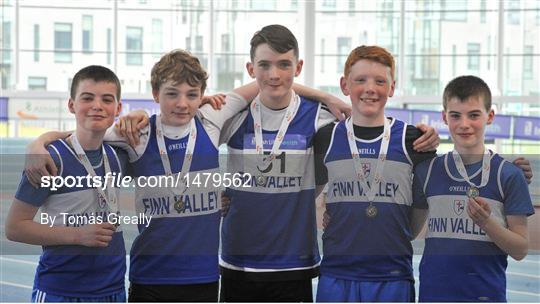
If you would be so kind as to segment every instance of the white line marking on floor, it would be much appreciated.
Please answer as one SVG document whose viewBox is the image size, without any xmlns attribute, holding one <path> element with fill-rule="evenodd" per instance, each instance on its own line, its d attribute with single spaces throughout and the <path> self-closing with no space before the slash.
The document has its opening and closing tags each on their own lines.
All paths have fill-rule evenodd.
<svg viewBox="0 0 540 304">
<path fill-rule="evenodd" d="M 529 278 L 540 279 L 540 276 L 538 275 L 527 274 L 523 273 L 513 272 L 509 272 L 507 271 L 506 273 L 507 275 L 520 276 Z"/>
<path fill-rule="evenodd" d="M 0 257 L 0 260 L 5 261 L 18 263 L 23 264 L 31 265 L 33 266 L 37 266 L 38 264 L 39 263 L 35 262 L 24 260 L 9 258 L 4 257 Z"/>
<path fill-rule="evenodd" d="M 540 294 L 538 293 L 533 293 L 521 291 L 519 291 L 507 289 L 507 292 L 512 293 L 525 295 L 537 297 L 540 297 Z"/>
<path fill-rule="evenodd" d="M 0 285 L 6 285 L 16 287 L 27 289 L 33 290 L 32 286 L 31 286 L 20 284 L 4 281 L 0 281 Z"/>
</svg>

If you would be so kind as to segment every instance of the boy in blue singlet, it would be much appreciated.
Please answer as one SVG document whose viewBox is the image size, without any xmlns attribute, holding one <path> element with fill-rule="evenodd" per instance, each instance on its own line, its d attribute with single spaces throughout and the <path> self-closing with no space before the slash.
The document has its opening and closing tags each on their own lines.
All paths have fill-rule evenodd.
<svg viewBox="0 0 540 304">
<path fill-rule="evenodd" d="M 117 189 L 110 185 L 104 189 L 85 184 L 81 187 L 72 187 L 62 186 L 53 191 L 46 186 L 35 188 L 29 183 L 28 177 L 24 173 L 9 213 L 6 224 L 6 235 L 9 240 L 44 246 L 36 272 L 32 294 L 32 302 L 125 302 L 124 277 L 126 269 L 124 243 L 121 226 L 117 227 L 111 221 L 118 212 Z M 113 123 L 121 108 L 120 97 L 120 82 L 113 72 L 103 66 L 89 66 L 76 73 L 73 79 L 68 107 L 71 113 L 75 114 L 77 126 L 75 132 L 65 140 L 56 140 L 48 146 L 47 151 L 53 159 L 59 173 L 57 177 L 67 182 L 71 179 L 90 175 L 105 181 L 104 175 L 121 173 L 124 162 L 109 145 L 103 143 L 103 138 L 106 131 Z M 41 223 L 32 220 L 38 212 Z"/>
<path fill-rule="evenodd" d="M 425 221 L 425 212 L 427 212 L 428 226 L 423 256 L 420 265 L 420 278 L 419 301 L 424 302 L 506 302 L 506 277 L 507 255 L 519 261 L 527 255 L 528 243 L 527 216 L 534 214 L 527 183 L 521 170 L 494 152 L 486 148 L 484 138 L 486 127 L 494 120 L 494 112 L 491 108 L 491 91 L 483 80 L 474 76 L 460 76 L 451 81 L 444 90 L 442 116 L 449 129 L 454 145 L 454 150 L 447 154 L 422 163 L 417 166 L 414 181 L 415 208 L 425 209 L 424 214 L 416 212 L 415 227 L 421 227 Z"/>
<path fill-rule="evenodd" d="M 334 126 L 323 128 L 317 135 L 316 140 L 322 144 L 316 154 L 324 156 L 324 164 L 328 172 L 327 212 L 330 218 L 323 235 L 323 257 L 317 295 L 317 302 L 414 302 L 414 282 L 412 268 L 412 257 L 411 234 L 409 217 L 412 209 L 412 173 L 415 165 L 425 159 L 435 157 L 434 152 L 418 153 L 413 148 L 421 132 L 415 127 L 399 120 L 385 116 L 385 108 L 388 98 L 393 96 L 395 83 L 394 76 L 395 66 L 393 56 L 383 48 L 376 46 L 360 46 L 353 50 L 346 61 L 344 75 L 341 79 L 341 87 L 344 94 L 350 97 L 353 109 L 351 118 Z"/>
</svg>

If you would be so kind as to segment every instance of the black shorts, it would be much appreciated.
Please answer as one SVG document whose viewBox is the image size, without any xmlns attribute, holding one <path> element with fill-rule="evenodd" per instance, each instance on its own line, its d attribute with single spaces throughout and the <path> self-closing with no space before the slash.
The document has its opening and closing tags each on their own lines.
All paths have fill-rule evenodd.
<svg viewBox="0 0 540 304">
<path fill-rule="evenodd" d="M 218 300 L 219 282 L 212 282 L 212 283 L 181 285 L 157 285 L 135 284 L 130 284 L 128 302 L 217 302 Z"/>
<path fill-rule="evenodd" d="M 268 282 L 240 280 L 221 277 L 220 302 L 313 302 L 312 287 L 312 279 L 291 280 L 283 281 L 266 281 Z"/>
</svg>

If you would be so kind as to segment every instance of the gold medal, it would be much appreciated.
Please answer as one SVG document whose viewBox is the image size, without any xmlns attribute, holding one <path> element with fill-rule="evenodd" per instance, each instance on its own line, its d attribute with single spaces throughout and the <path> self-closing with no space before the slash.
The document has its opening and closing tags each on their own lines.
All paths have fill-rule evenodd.
<svg viewBox="0 0 540 304">
<path fill-rule="evenodd" d="M 376 217 L 378 213 L 378 211 L 376 207 L 371 202 L 370 205 L 366 208 L 365 212 L 367 217 L 372 218 Z"/>
<path fill-rule="evenodd" d="M 470 198 L 475 198 L 479 196 L 479 189 L 477 187 L 473 186 L 472 186 L 468 188 L 467 192 L 467 196 Z"/>
<path fill-rule="evenodd" d="M 185 203 L 183 201 L 182 197 L 177 197 L 179 198 L 175 198 L 174 209 L 179 213 L 183 212 L 185 209 Z"/>
</svg>

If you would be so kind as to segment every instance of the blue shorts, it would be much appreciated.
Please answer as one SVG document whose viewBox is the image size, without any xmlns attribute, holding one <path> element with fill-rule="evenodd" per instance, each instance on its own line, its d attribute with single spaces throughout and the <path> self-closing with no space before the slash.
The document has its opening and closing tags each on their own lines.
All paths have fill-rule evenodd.
<svg viewBox="0 0 540 304">
<path fill-rule="evenodd" d="M 414 282 L 409 280 L 391 281 L 361 281 L 338 279 L 321 275 L 319 279 L 316 298 L 316 302 L 415 302 L 415 297 Z"/>
<path fill-rule="evenodd" d="M 31 302 L 35 303 L 54 302 L 126 302 L 126 294 L 124 290 L 120 292 L 108 296 L 98 297 L 74 297 L 57 295 L 53 295 L 39 290 L 34 288 L 32 292 L 32 297 Z"/>
</svg>

